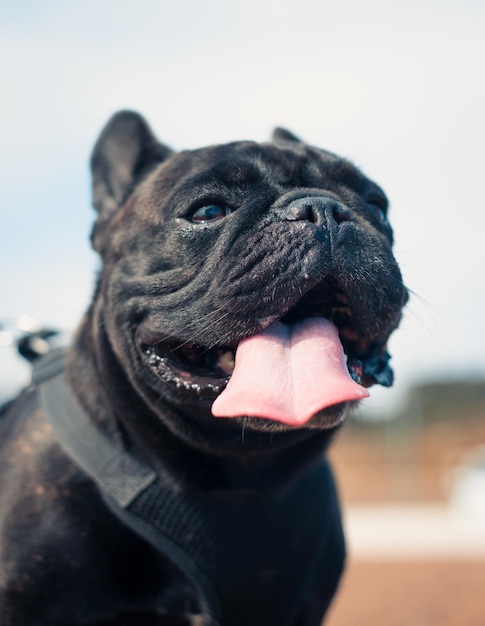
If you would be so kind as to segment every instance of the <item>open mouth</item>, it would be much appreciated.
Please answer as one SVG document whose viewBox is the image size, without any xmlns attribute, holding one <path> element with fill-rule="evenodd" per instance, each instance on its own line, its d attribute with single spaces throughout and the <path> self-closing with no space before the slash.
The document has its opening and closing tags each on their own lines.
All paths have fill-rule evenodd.
<svg viewBox="0 0 485 626">
<path fill-rule="evenodd" d="M 336 326 L 346 359 L 347 368 L 352 379 L 364 387 L 369 387 L 374 384 L 389 386 L 393 383 L 393 376 L 386 347 L 387 336 L 380 342 L 372 341 L 360 335 L 356 328 L 350 305 L 346 294 L 334 284 L 324 289 L 321 286 L 310 291 L 279 319 L 284 324 L 291 325 L 309 318 L 325 318 Z M 161 379 L 178 387 L 195 393 L 201 397 L 212 399 L 226 387 L 234 370 L 238 342 L 211 348 L 187 342 L 179 341 L 166 338 L 143 346 L 143 351 L 149 365 Z"/>
<path fill-rule="evenodd" d="M 195 392 L 199 395 L 206 397 L 212 397 L 217 394 L 226 386 L 235 367 L 235 354 L 237 346 L 228 347 L 207 348 L 193 343 L 182 343 L 171 340 L 164 340 L 143 347 L 150 365 L 161 379 L 167 382 L 173 383 L 176 387 Z"/>
</svg>

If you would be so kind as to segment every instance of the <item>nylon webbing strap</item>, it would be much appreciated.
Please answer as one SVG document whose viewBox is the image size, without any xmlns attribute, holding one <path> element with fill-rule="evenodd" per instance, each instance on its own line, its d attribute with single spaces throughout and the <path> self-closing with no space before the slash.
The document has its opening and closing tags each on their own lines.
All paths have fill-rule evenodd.
<svg viewBox="0 0 485 626">
<path fill-rule="evenodd" d="M 33 379 L 35 383 L 39 384 L 41 400 L 48 416 L 62 444 L 76 462 L 101 488 L 112 496 L 121 507 L 125 507 L 155 479 L 155 473 L 148 467 L 142 464 L 125 450 L 118 447 L 92 424 L 64 381 L 63 373 L 65 361 L 65 354 L 53 354 L 52 358 L 35 366 Z"/>
<path fill-rule="evenodd" d="M 63 447 L 82 470 L 95 481 L 112 511 L 129 527 L 177 565 L 194 585 L 198 593 L 202 611 L 206 613 L 206 624 L 216 626 L 218 622 L 214 619 L 219 613 L 219 603 L 210 583 L 188 555 L 168 537 L 151 523 L 150 517 L 144 519 L 128 507 L 145 491 L 144 501 L 157 499 L 156 505 L 157 510 L 170 508 L 174 497 L 170 490 L 164 489 L 156 480 L 155 471 L 140 462 L 126 450 L 117 446 L 94 426 L 71 392 L 64 378 L 66 355 L 64 350 L 55 350 L 34 365 L 32 376 L 33 381 L 38 387 L 42 405 Z"/>
</svg>

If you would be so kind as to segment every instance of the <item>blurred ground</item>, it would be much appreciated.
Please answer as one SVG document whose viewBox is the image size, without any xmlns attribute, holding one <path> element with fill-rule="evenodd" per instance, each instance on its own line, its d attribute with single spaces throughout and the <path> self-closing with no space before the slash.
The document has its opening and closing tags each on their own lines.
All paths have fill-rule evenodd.
<svg viewBox="0 0 485 626">
<path fill-rule="evenodd" d="M 459 560 L 423 560 L 401 561 L 355 560 L 350 562 L 337 597 L 324 626 L 485 626 L 485 561 Z"/>
<path fill-rule="evenodd" d="M 449 506 L 439 505 L 380 504 L 348 507 L 345 512 L 347 542 L 349 551 L 349 563 L 339 592 L 325 626 L 485 626 L 485 521 L 468 517 L 464 512 Z"/>
<path fill-rule="evenodd" d="M 324 626 L 485 626 L 485 520 L 483 504 L 484 496 L 485 406 L 482 402 L 466 412 L 461 411 L 439 419 L 431 419 L 426 411 L 422 415 L 377 425 L 352 422 L 346 424 L 331 450 L 331 454 L 343 505 L 349 552 L 348 565 L 339 591 Z M 481 452 L 475 475 L 471 475 L 469 462 L 473 451 Z M 481 480 L 463 482 L 463 472 L 468 468 L 468 477 Z"/>
</svg>

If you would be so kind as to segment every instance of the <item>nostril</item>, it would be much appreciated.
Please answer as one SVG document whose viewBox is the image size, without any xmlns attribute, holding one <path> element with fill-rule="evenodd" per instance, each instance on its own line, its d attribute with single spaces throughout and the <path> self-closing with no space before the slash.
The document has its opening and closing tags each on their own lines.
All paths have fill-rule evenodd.
<svg viewBox="0 0 485 626">
<path fill-rule="evenodd" d="M 350 216 L 348 210 L 342 204 L 338 203 L 334 203 L 331 208 L 333 218 L 338 225 L 342 223 L 350 220 Z"/>
<path fill-rule="evenodd" d="M 317 217 L 313 206 L 309 204 L 309 205 L 306 206 L 305 220 L 311 223 L 316 223 L 317 221 Z"/>
<path fill-rule="evenodd" d="M 307 200 L 303 201 L 301 200 L 291 203 L 285 212 L 285 216 L 286 220 L 293 221 L 307 221 L 313 223 L 315 223 L 317 220 L 313 204 L 312 202 Z"/>
</svg>

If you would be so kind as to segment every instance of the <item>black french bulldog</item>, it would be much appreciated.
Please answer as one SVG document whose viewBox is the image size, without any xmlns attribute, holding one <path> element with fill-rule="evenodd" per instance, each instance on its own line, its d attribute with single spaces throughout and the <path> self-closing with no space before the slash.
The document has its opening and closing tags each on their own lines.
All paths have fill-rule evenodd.
<svg viewBox="0 0 485 626">
<path fill-rule="evenodd" d="M 240 142 L 177 153 L 157 142 L 143 119 L 134 112 L 119 112 L 106 125 L 93 152 L 94 205 L 98 213 L 91 240 L 104 261 L 93 301 L 68 352 L 49 354 L 34 371 L 34 381 L 4 416 L 0 434 L 0 617 L 1 626 L 94 626 L 219 625 L 309 626 L 320 624 L 338 585 L 345 554 L 338 501 L 324 451 L 346 415 L 372 384 L 392 384 L 386 341 L 399 322 L 407 293 L 391 250 L 392 235 L 384 192 L 350 163 L 326 151 L 305 145 L 288 131 L 276 129 L 273 143 Z"/>
</svg>

